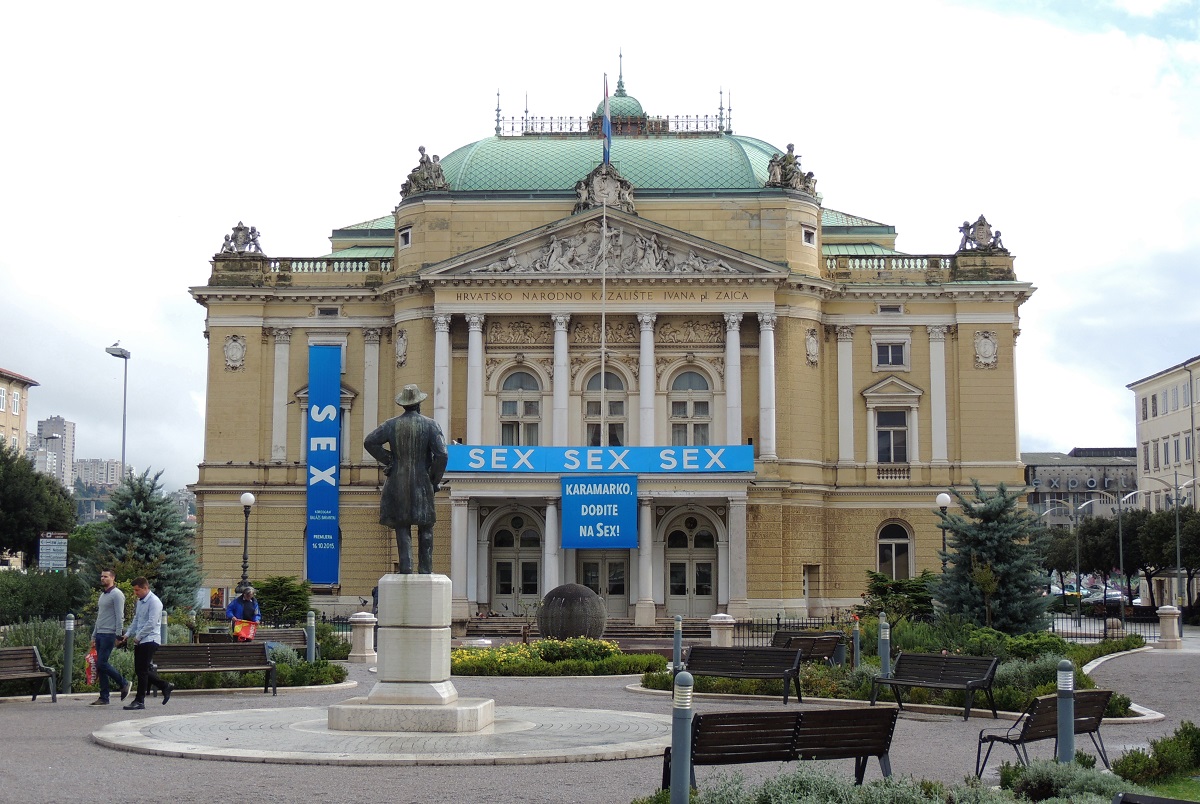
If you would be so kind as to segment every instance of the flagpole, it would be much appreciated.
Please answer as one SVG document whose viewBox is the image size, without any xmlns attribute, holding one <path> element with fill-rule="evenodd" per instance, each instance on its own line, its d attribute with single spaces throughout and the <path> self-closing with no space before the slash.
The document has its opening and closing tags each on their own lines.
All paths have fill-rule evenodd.
<svg viewBox="0 0 1200 804">
<path fill-rule="evenodd" d="M 606 201 L 602 201 L 602 223 L 600 257 L 601 283 L 600 357 L 601 391 L 600 398 L 601 405 L 599 447 L 607 446 L 606 421 L 607 408 L 606 389 L 606 299 L 607 237 L 607 206 Z"/>
</svg>

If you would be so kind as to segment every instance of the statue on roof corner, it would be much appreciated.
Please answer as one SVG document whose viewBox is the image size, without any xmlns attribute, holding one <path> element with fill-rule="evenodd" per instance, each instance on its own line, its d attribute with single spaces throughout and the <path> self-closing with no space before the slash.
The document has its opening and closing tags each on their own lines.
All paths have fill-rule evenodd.
<svg viewBox="0 0 1200 804">
<path fill-rule="evenodd" d="M 801 169 L 799 156 L 794 153 L 794 144 L 789 143 L 787 147 L 787 153 L 783 155 L 777 153 L 772 156 L 768 163 L 768 179 L 765 186 L 797 190 L 815 196 L 816 178 L 812 171 L 806 173 Z"/>
<path fill-rule="evenodd" d="M 604 206 L 615 208 L 632 215 L 637 215 L 633 198 L 633 185 L 620 174 L 615 167 L 610 164 L 602 163 L 574 186 L 578 202 L 574 205 L 572 215 L 594 208 Z"/>
<path fill-rule="evenodd" d="M 249 254 L 264 254 L 259 240 L 260 234 L 255 227 L 246 227 L 240 220 L 230 234 L 225 235 L 223 244 L 218 254 L 234 254 L 238 255 Z"/>
<path fill-rule="evenodd" d="M 401 188 L 401 196 L 405 197 L 426 191 L 450 189 L 445 177 L 440 162 L 439 156 L 435 155 L 431 158 L 426 154 L 426 148 L 422 145 L 418 148 L 420 155 L 418 164 L 408 175 Z"/>
<path fill-rule="evenodd" d="M 962 238 L 958 249 L 958 253 L 973 251 L 984 253 L 1008 253 L 1001 240 L 1001 231 L 993 230 L 982 214 L 973 225 L 967 220 L 959 228 Z"/>
</svg>

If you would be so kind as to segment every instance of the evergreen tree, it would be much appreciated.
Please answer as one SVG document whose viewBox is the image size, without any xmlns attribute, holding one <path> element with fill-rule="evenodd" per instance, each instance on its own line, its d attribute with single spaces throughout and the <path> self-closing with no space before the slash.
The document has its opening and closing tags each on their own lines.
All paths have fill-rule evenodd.
<svg viewBox="0 0 1200 804">
<path fill-rule="evenodd" d="M 118 580 L 130 580 L 139 573 L 151 580 L 153 590 L 161 599 L 165 608 L 194 606 L 201 575 L 193 550 L 194 537 L 191 527 L 181 520 L 178 509 L 162 492 L 159 482 L 161 471 L 151 477 L 148 470 L 139 476 L 127 475 L 111 495 L 109 518 L 97 535 L 95 568 L 106 566 L 115 567 Z"/>
<path fill-rule="evenodd" d="M 958 500 L 963 514 L 938 512 L 949 534 L 946 573 L 936 582 L 936 597 L 947 613 L 962 615 L 980 625 L 986 625 L 1008 634 L 1022 634 L 1041 630 L 1045 625 L 1046 600 L 1042 595 L 1042 567 L 1041 541 L 1043 526 L 1032 513 L 1016 508 L 1020 493 L 1010 491 L 1001 483 L 994 493 L 988 493 L 973 479 L 974 500 L 969 500 L 953 489 L 949 490 Z"/>
</svg>

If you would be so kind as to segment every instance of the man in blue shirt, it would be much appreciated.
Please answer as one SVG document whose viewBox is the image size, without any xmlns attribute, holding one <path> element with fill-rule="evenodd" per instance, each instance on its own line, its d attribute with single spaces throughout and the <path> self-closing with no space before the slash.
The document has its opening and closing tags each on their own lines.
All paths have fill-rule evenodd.
<svg viewBox="0 0 1200 804">
<path fill-rule="evenodd" d="M 261 612 L 256 599 L 256 590 L 251 586 L 246 586 L 240 595 L 230 602 L 226 609 L 226 614 L 231 623 L 236 620 L 251 621 L 258 624 L 261 620 Z M 239 641 L 250 641 L 239 635 Z"/>
<path fill-rule="evenodd" d="M 138 577 L 133 582 L 134 593 L 138 599 L 134 617 L 124 635 L 118 642 L 118 647 L 131 641 L 134 646 L 135 671 L 138 681 L 135 700 L 122 708 L 129 710 L 143 710 L 145 696 L 150 685 L 162 691 L 162 702 L 164 706 L 169 700 L 175 685 L 163 681 L 152 668 L 153 657 L 160 641 L 160 630 L 163 607 L 158 597 L 150 591 L 149 582 L 145 577 Z"/>
</svg>

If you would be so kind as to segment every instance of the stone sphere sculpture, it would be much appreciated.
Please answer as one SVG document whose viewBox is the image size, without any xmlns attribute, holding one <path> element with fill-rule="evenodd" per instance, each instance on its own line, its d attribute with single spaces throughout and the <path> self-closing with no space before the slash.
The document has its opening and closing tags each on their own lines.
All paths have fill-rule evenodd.
<svg viewBox="0 0 1200 804">
<path fill-rule="evenodd" d="M 544 598 L 538 614 L 538 624 L 541 635 L 546 638 L 563 639 L 578 637 L 600 638 L 604 633 L 607 617 L 605 604 L 602 598 L 590 588 L 577 584 L 564 584 L 551 590 Z"/>
</svg>

